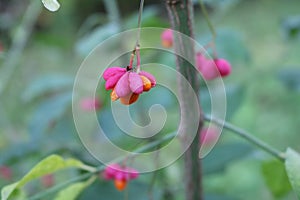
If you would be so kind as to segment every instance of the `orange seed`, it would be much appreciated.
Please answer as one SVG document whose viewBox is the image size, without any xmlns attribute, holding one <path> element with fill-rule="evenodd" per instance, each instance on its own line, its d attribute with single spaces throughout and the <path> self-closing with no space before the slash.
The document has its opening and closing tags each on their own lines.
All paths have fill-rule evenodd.
<svg viewBox="0 0 300 200">
<path fill-rule="evenodd" d="M 119 100 L 119 98 L 116 93 L 114 89 L 113 89 L 111 93 L 111 99 L 112 101 L 116 101 L 118 98 Z"/>
<path fill-rule="evenodd" d="M 139 96 L 139 94 L 133 93 L 125 97 L 121 97 L 120 100 L 121 103 L 125 105 L 129 105 L 137 101 L 137 100 Z"/>
<path fill-rule="evenodd" d="M 151 86 L 151 82 L 147 77 L 140 75 L 142 76 L 140 76 L 143 82 L 143 91 L 149 91 L 150 90 L 152 85 Z"/>
<path fill-rule="evenodd" d="M 115 179 L 114 184 L 117 190 L 118 189 L 119 191 L 123 191 L 126 187 L 127 185 L 127 181 L 125 180 L 116 180 Z"/>
<path fill-rule="evenodd" d="M 173 44 L 173 42 L 168 40 L 162 40 L 162 46 L 166 48 L 171 48 Z"/>
</svg>

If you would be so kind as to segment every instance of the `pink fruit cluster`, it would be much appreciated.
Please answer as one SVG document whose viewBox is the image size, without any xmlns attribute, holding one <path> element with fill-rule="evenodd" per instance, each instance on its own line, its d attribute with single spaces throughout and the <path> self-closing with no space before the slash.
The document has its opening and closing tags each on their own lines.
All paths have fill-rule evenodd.
<svg viewBox="0 0 300 200">
<path fill-rule="evenodd" d="M 219 77 L 223 77 L 228 76 L 231 72 L 231 64 L 226 60 L 221 58 L 209 59 L 205 57 L 202 53 L 197 53 L 196 56 L 196 66 L 202 74 L 203 78 L 206 80 L 211 80 L 215 79 Z M 163 47 L 169 48 L 173 46 L 173 33 L 171 29 L 166 29 L 162 32 L 161 37 L 161 42 Z"/>
<path fill-rule="evenodd" d="M 138 171 L 132 168 L 126 167 L 124 167 L 118 164 L 112 164 L 108 166 L 107 166 L 103 172 L 102 175 L 105 180 L 114 180 L 115 187 L 120 191 L 124 190 L 126 188 L 128 181 L 138 178 L 139 175 Z"/>
<path fill-rule="evenodd" d="M 202 74 L 203 78 L 206 80 L 212 80 L 221 76 L 222 77 L 228 76 L 231 72 L 231 67 L 230 63 L 226 60 L 221 58 L 211 59 L 206 58 L 202 53 L 197 53 L 196 56 L 196 66 Z"/>
<path fill-rule="evenodd" d="M 136 72 L 131 69 L 127 68 L 117 67 L 112 67 L 105 70 L 103 76 L 104 80 L 106 81 L 105 86 L 106 90 L 112 90 L 111 97 L 112 101 L 120 99 L 120 102 L 125 105 L 129 105 L 135 102 L 138 98 L 141 93 L 146 92 L 156 85 L 156 81 L 155 77 L 151 74 L 147 72 L 143 71 Z"/>
</svg>

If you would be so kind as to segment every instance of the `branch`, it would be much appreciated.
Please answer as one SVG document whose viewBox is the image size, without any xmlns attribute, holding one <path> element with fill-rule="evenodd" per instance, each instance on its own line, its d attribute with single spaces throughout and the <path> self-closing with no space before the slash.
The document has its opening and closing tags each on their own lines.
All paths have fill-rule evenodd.
<svg viewBox="0 0 300 200">
<path fill-rule="evenodd" d="M 35 200 L 42 199 L 53 193 L 57 192 L 63 188 L 75 182 L 76 182 L 89 178 L 94 175 L 102 171 L 106 168 L 106 165 L 101 165 L 97 167 L 95 171 L 86 173 L 73 178 L 67 181 L 45 190 L 41 192 L 36 194 L 33 196 L 28 198 L 28 200 Z M 159 145 L 160 145 L 176 136 L 178 132 L 173 132 L 168 134 L 167 134 L 159 140 L 151 142 L 135 150 L 134 153 L 141 153 L 148 151 L 154 148 Z M 127 157 L 122 157 L 115 160 L 110 163 L 120 163 L 122 162 L 130 156 L 126 156 Z M 135 154 L 131 155 L 131 156 L 135 156 L 133 155 Z"/>
<path fill-rule="evenodd" d="M 199 141 L 199 135 L 197 133 L 191 144 L 184 154 L 184 162 L 185 192 L 186 200 L 203 200 L 201 166 L 201 160 L 198 159 L 199 150 L 200 146 Z M 195 48 L 193 42 L 186 40 L 181 34 L 174 34 L 174 48 L 177 55 L 184 55 L 183 57 L 179 56 L 176 56 L 176 61 L 177 69 L 185 78 L 195 91 L 199 91 L 199 81 L 197 78 L 195 69 L 187 60 L 193 61 L 195 58 Z M 194 39 L 193 26 L 193 22 L 192 18 L 193 14 L 192 0 L 165 0 L 168 11 L 170 20 L 172 23 L 172 28 L 177 31 L 182 33 Z M 187 145 L 188 138 L 191 137 L 192 131 L 190 126 L 193 119 L 190 114 L 196 112 L 191 106 L 190 94 L 187 92 L 182 79 L 178 79 L 178 91 L 181 110 L 181 120 L 183 136 L 181 142 L 183 146 Z M 200 119 L 198 129 L 198 133 L 200 132 L 203 125 L 203 120 L 200 115 Z M 199 109 L 201 113 L 201 108 L 199 108 Z"/>
<path fill-rule="evenodd" d="M 222 127 L 223 126 L 224 128 L 233 132 L 250 142 L 264 150 L 266 152 L 270 154 L 280 160 L 283 161 L 285 160 L 285 154 L 272 147 L 254 136 L 246 131 L 242 129 L 227 122 L 223 121 L 223 120 L 208 116 L 209 115 L 204 115 L 204 120 L 208 121 L 209 122 L 210 121 Z"/>
</svg>

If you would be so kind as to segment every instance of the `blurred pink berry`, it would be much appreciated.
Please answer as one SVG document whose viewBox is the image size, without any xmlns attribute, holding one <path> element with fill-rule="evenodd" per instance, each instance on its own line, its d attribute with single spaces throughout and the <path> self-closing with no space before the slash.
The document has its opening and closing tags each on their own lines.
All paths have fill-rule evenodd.
<svg viewBox="0 0 300 200">
<path fill-rule="evenodd" d="M 117 164 L 112 164 L 108 166 L 107 166 L 104 171 L 103 170 L 102 177 L 106 180 L 114 180 L 115 186 L 120 191 L 125 189 L 128 181 L 131 180 L 138 178 L 139 174 L 137 170 L 133 169 L 134 168 L 123 167 Z"/>
<path fill-rule="evenodd" d="M 107 180 L 116 179 L 120 179 L 129 180 L 136 179 L 139 175 L 138 171 L 132 168 L 126 167 L 124 167 L 118 164 L 112 164 L 108 166 L 107 166 L 103 172 L 103 178 Z"/>
<path fill-rule="evenodd" d="M 6 180 L 11 180 L 12 178 L 12 173 L 11 169 L 7 166 L 0 166 L 0 178 L 2 178 Z"/>
<path fill-rule="evenodd" d="M 171 29 L 167 29 L 163 31 L 161 35 L 161 39 L 162 45 L 163 47 L 168 48 L 172 47 L 173 43 L 173 33 Z"/>
<path fill-rule="evenodd" d="M 215 142 L 218 138 L 218 130 L 214 127 L 209 127 L 211 128 L 206 127 L 201 130 L 200 139 L 201 146 L 202 145 L 207 145 Z"/>
<path fill-rule="evenodd" d="M 221 76 L 223 77 L 229 75 L 231 72 L 231 65 L 227 60 L 220 58 L 216 59 L 214 61 L 219 71 Z"/>
<path fill-rule="evenodd" d="M 54 184 L 55 183 L 54 176 L 53 174 L 48 174 L 46 175 L 45 175 L 42 177 L 41 178 L 42 185 L 46 188 L 52 187 Z"/>
<path fill-rule="evenodd" d="M 87 111 L 93 111 L 94 109 L 97 110 L 101 108 L 101 103 L 99 99 L 97 98 L 91 98 L 87 97 L 87 98 L 82 99 L 80 103 L 80 108 L 81 106 L 82 110 Z"/>
<path fill-rule="evenodd" d="M 154 76 L 148 72 L 142 71 L 136 72 L 131 69 L 127 69 L 119 67 L 113 67 L 105 70 L 103 76 L 104 80 L 106 81 L 105 86 L 106 90 L 112 90 L 111 96 L 112 102 L 120 98 L 120 102 L 126 105 L 130 105 L 136 101 L 141 93 L 146 92 L 156 85 L 156 81 Z"/>
<path fill-rule="evenodd" d="M 117 164 L 112 164 L 108 166 L 107 166 L 103 172 L 102 174 L 104 179 L 107 180 L 111 180 L 115 178 L 115 176 L 116 172 L 121 170 L 121 167 Z"/>
<path fill-rule="evenodd" d="M 212 80 L 220 76 L 223 77 L 224 77 L 230 74 L 231 72 L 231 66 L 229 62 L 227 60 L 219 58 L 214 60 L 208 59 L 201 53 L 197 53 L 196 56 L 196 65 L 199 70 L 202 74 L 203 78 L 206 80 Z"/>
<path fill-rule="evenodd" d="M 213 60 L 209 59 L 208 59 L 201 53 L 197 53 L 196 56 L 196 67 L 198 68 L 202 75 L 205 80 L 212 80 L 216 78 L 220 75 Z"/>
</svg>

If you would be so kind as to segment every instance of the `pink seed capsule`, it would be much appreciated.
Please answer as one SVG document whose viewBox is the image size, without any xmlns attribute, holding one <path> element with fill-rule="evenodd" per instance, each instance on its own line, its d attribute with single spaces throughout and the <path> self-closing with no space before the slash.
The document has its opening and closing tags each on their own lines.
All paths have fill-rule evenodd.
<svg viewBox="0 0 300 200">
<path fill-rule="evenodd" d="M 227 76 L 231 73 L 231 65 L 227 60 L 220 58 L 216 59 L 214 61 L 220 73 L 220 74 L 222 77 Z"/>
</svg>

